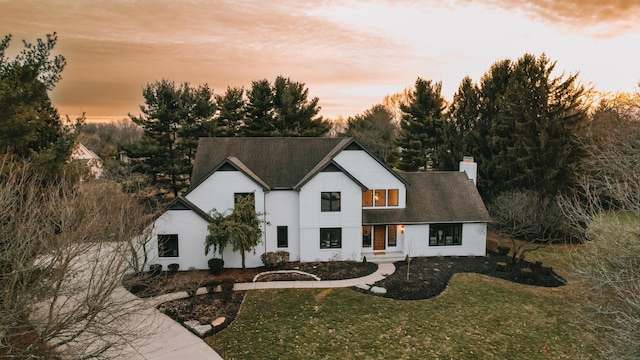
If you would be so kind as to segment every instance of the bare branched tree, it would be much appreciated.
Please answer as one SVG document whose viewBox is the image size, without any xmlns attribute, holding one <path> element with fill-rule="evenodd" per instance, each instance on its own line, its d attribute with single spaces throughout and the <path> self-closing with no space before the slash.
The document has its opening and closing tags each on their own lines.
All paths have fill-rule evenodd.
<svg viewBox="0 0 640 360">
<path fill-rule="evenodd" d="M 150 219 L 132 195 L 119 192 L 109 183 L 92 182 L 76 186 L 60 181 L 43 181 L 32 168 L 0 163 L 0 342 L 0 357 L 17 358 L 49 358 L 58 355 L 68 359 L 109 358 L 110 349 L 130 342 L 141 337 L 144 329 L 125 326 L 128 317 L 140 310 L 141 301 L 125 291 L 121 286 L 122 277 L 129 266 L 127 255 L 131 245 L 129 240 L 142 235 Z"/>
<path fill-rule="evenodd" d="M 589 241 L 575 256 L 572 262 L 572 270 L 583 286 L 584 296 L 593 316 L 585 320 L 586 324 L 599 334 L 603 340 L 601 350 L 604 358 L 640 359 L 640 154 L 640 102 L 635 103 L 626 101 L 621 104 L 612 104 L 599 108 L 593 122 L 605 120 L 605 124 L 594 123 L 592 135 L 593 142 L 584 166 L 587 170 L 573 193 L 564 197 L 560 203 L 564 213 L 574 227 Z"/>
</svg>

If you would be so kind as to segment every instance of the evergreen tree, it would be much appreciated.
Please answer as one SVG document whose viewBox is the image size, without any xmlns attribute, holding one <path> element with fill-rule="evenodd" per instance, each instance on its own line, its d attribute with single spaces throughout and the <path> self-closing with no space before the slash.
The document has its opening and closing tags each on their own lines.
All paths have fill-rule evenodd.
<svg viewBox="0 0 640 360">
<path fill-rule="evenodd" d="M 443 112 L 445 108 L 445 101 L 441 94 L 441 83 L 434 83 L 430 80 L 425 80 L 418 78 L 415 84 L 415 89 L 410 95 L 410 103 L 401 105 L 403 115 L 400 123 L 401 129 L 396 144 L 401 148 L 399 168 L 405 171 L 416 171 L 430 167 L 440 169 L 440 160 L 443 156 L 444 146 L 444 119 Z"/>
<path fill-rule="evenodd" d="M 66 166 L 76 143 L 76 134 L 75 129 L 82 125 L 83 117 L 79 118 L 73 124 L 69 120 L 65 125 L 61 120 L 58 112 L 51 102 L 48 93 L 60 79 L 66 62 L 62 55 L 52 56 L 52 52 L 57 41 L 57 37 L 55 33 L 47 35 L 46 41 L 39 39 L 35 45 L 23 41 L 24 49 L 13 59 L 7 58 L 5 54 L 12 38 L 9 34 L 0 41 L 0 153 L 15 161 L 29 161 L 35 163 L 36 167 L 50 178 L 64 175 Z"/>
<path fill-rule="evenodd" d="M 319 99 L 316 97 L 310 100 L 308 98 L 308 92 L 303 83 L 294 82 L 287 78 L 278 76 L 272 86 L 267 79 L 252 82 L 252 89 L 248 92 L 247 113 L 241 132 L 244 136 L 323 136 L 330 130 L 331 126 L 330 122 L 317 115 L 320 109 L 318 105 Z"/>
<path fill-rule="evenodd" d="M 244 97 L 244 89 L 240 87 L 228 87 L 226 91 L 223 95 L 215 95 L 216 103 L 219 111 L 216 117 L 217 129 L 215 136 L 228 137 L 240 136 L 240 129 L 244 122 L 246 111 L 246 101 Z"/>
<path fill-rule="evenodd" d="M 537 189 L 547 196 L 552 196 L 570 187 L 581 155 L 582 147 L 577 140 L 578 130 L 586 118 L 586 108 L 582 99 L 584 89 L 576 84 L 576 75 L 571 75 L 565 79 L 551 76 L 555 65 L 543 55 L 538 58 L 527 53 L 515 62 L 505 60 L 494 63 L 481 80 L 478 89 L 478 105 L 477 116 L 473 116 L 473 105 L 462 111 L 466 102 L 455 98 L 450 113 L 450 118 L 456 117 L 473 119 L 470 136 L 458 136 L 472 152 L 479 164 L 478 185 L 485 198 L 490 198 L 503 191 L 522 189 Z M 457 95 L 462 94 L 462 88 L 471 89 L 469 82 L 464 80 Z M 458 116 L 463 111 L 466 115 Z"/>
<path fill-rule="evenodd" d="M 211 90 L 206 85 L 195 88 L 191 88 L 187 82 L 177 88 L 174 82 L 163 79 L 147 85 L 143 92 L 146 104 L 140 106 L 142 114 L 138 116 L 129 115 L 132 121 L 143 128 L 143 136 L 140 143 L 130 149 L 133 158 L 140 159 L 133 163 L 135 170 L 149 175 L 154 183 L 171 190 L 176 197 L 179 191 L 186 187 L 191 170 L 198 138 L 205 135 L 205 130 L 215 111 Z"/>
<path fill-rule="evenodd" d="M 269 136 L 274 130 L 273 124 L 274 122 L 274 115 L 273 96 L 270 82 L 265 79 L 263 80 L 253 81 L 251 89 L 247 94 L 248 99 L 247 104 L 247 110 L 244 125 L 241 129 L 242 136 Z"/>
<path fill-rule="evenodd" d="M 443 161 L 443 168 L 447 170 L 457 170 L 459 161 L 465 156 L 478 156 L 476 149 L 478 145 L 473 137 L 474 128 L 478 123 L 480 101 L 479 100 L 479 90 L 470 77 L 466 76 L 462 81 L 455 95 L 447 113 L 448 121 L 446 128 L 446 141 L 449 151 Z"/>
<path fill-rule="evenodd" d="M 352 137 L 356 139 L 376 156 L 390 166 L 394 165 L 398 155 L 397 149 L 395 145 L 398 129 L 394 121 L 392 113 L 383 105 L 378 104 L 361 114 L 347 119 L 347 128 L 339 136 L 345 136 Z"/>
</svg>

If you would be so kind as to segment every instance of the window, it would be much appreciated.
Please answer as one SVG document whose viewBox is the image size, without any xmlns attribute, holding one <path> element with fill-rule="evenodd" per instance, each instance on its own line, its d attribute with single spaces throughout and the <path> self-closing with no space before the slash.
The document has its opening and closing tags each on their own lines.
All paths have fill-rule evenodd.
<svg viewBox="0 0 640 360">
<path fill-rule="evenodd" d="M 340 211 L 341 206 L 340 199 L 340 192 L 321 192 L 321 212 L 335 212 Z"/>
<path fill-rule="evenodd" d="M 387 246 L 392 247 L 398 246 L 397 245 L 397 226 L 395 225 L 388 225 L 387 228 Z"/>
<path fill-rule="evenodd" d="M 371 226 L 363 226 L 362 229 L 363 238 L 362 243 L 362 247 L 365 248 L 370 248 L 372 245 L 372 235 Z"/>
<path fill-rule="evenodd" d="M 386 190 L 375 190 L 375 205 L 376 207 L 381 206 L 386 206 Z"/>
<path fill-rule="evenodd" d="M 388 192 L 388 200 L 387 205 L 390 206 L 398 206 L 398 189 L 389 189 Z"/>
<path fill-rule="evenodd" d="M 391 189 L 387 190 L 383 189 L 376 189 L 374 190 L 366 190 L 362 192 L 362 207 L 374 207 L 399 206 L 399 189 Z"/>
<path fill-rule="evenodd" d="M 320 248 L 323 249 L 337 248 L 341 248 L 341 228 L 320 228 Z"/>
<path fill-rule="evenodd" d="M 373 205 L 373 190 L 367 190 L 362 192 L 362 206 L 365 207 L 372 207 Z"/>
<path fill-rule="evenodd" d="M 241 199 L 245 198 L 249 198 L 255 206 L 255 198 L 254 193 L 234 193 L 234 207 Z"/>
<path fill-rule="evenodd" d="M 179 257 L 178 250 L 178 234 L 158 234 L 158 257 Z"/>
<path fill-rule="evenodd" d="M 462 224 L 430 224 L 429 239 L 429 246 L 442 246 L 457 245 L 461 245 L 462 239 Z"/>
<path fill-rule="evenodd" d="M 280 248 L 287 248 L 288 246 L 288 227 L 286 226 L 277 226 L 277 247 Z"/>
</svg>

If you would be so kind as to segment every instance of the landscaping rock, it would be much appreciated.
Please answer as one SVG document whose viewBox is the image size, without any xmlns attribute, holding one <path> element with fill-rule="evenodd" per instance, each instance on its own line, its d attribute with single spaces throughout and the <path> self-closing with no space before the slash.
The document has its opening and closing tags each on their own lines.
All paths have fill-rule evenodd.
<svg viewBox="0 0 640 360">
<path fill-rule="evenodd" d="M 217 327 L 223 325 L 226 320 L 226 318 L 224 317 L 219 317 L 215 319 L 211 322 L 211 324 L 213 327 Z"/>
<path fill-rule="evenodd" d="M 201 336 L 199 337 L 204 337 L 206 334 L 212 330 L 212 326 L 208 324 L 204 324 L 206 325 L 197 325 L 193 327 L 193 331 L 195 331 L 197 335 Z"/>
<path fill-rule="evenodd" d="M 192 329 L 195 326 L 199 325 L 199 321 L 195 320 L 187 320 L 189 321 L 184 321 L 184 325 L 188 328 Z"/>
<path fill-rule="evenodd" d="M 370 288 L 370 292 L 371 292 L 375 294 L 386 294 L 387 292 L 387 290 L 385 288 L 377 286 L 374 286 Z"/>
</svg>

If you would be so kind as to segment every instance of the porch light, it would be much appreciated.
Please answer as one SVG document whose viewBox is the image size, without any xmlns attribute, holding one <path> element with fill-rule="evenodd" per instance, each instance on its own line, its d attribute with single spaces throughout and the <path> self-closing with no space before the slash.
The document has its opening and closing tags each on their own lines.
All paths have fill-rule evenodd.
<svg viewBox="0 0 640 360">
<path fill-rule="evenodd" d="M 400 231 L 403 235 L 404 233 L 404 229 L 405 231 L 404 225 L 400 225 Z"/>
</svg>

